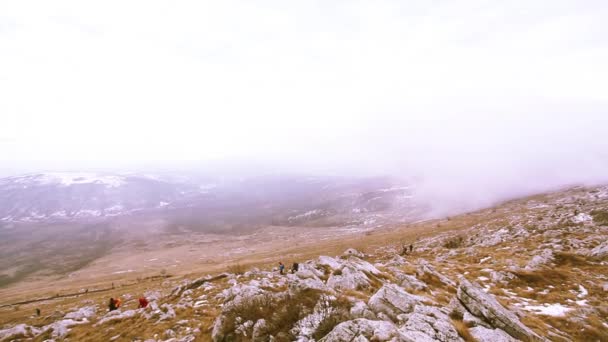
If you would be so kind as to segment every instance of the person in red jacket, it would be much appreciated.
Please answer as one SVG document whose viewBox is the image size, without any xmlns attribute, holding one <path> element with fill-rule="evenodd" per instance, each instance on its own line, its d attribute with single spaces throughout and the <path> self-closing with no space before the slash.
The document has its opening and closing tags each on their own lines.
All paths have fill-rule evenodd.
<svg viewBox="0 0 608 342">
<path fill-rule="evenodd" d="M 147 307 L 149 303 L 146 298 L 142 296 L 142 297 L 139 298 L 139 308 L 145 308 Z"/>
</svg>

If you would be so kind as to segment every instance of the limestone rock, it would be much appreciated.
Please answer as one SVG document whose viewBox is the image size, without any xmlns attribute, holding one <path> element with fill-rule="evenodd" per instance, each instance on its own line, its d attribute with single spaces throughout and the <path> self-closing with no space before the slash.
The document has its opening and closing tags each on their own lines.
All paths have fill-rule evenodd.
<svg viewBox="0 0 608 342">
<path fill-rule="evenodd" d="M 407 320 L 399 329 L 403 336 L 409 337 L 417 341 L 440 341 L 445 342 L 462 341 L 450 320 L 447 313 L 435 307 L 423 305 L 416 305 L 412 314 L 408 315 Z"/>
<path fill-rule="evenodd" d="M 343 322 L 339 324 L 329 333 L 318 342 L 352 341 L 362 342 L 365 341 L 373 341 L 410 342 L 414 342 L 414 340 L 403 337 L 397 328 L 393 323 L 385 321 L 377 321 L 360 318 L 354 320 Z"/>
<path fill-rule="evenodd" d="M 519 341 L 500 329 L 492 329 L 481 326 L 475 326 L 477 327 L 470 328 L 469 331 L 476 340 L 480 342 L 515 342 Z"/>
<path fill-rule="evenodd" d="M 594 259 L 602 259 L 608 257 L 608 241 L 606 241 L 594 248 L 589 252 L 588 256 Z"/>
<path fill-rule="evenodd" d="M 417 304 L 424 300 L 422 297 L 410 294 L 400 287 L 394 284 L 388 284 L 383 286 L 380 290 L 369 299 L 368 305 L 376 314 L 381 313 L 389 317 L 394 323 L 399 321 L 398 315 L 411 313 Z"/>
<path fill-rule="evenodd" d="M 346 289 L 357 290 L 369 288 L 371 284 L 370 280 L 365 273 L 357 269 L 351 265 L 345 265 L 340 269 L 334 271 L 327 281 L 327 286 L 337 290 L 344 290 Z"/>
<path fill-rule="evenodd" d="M 412 291 L 420 291 L 424 290 L 428 287 L 427 284 L 419 280 L 415 276 L 408 275 L 395 268 L 388 268 L 392 274 L 398 281 L 400 286 L 407 290 Z"/>
<path fill-rule="evenodd" d="M 493 326 L 502 329 L 515 338 L 525 341 L 546 341 L 539 336 L 530 329 L 521 323 L 516 315 L 502 306 L 492 295 L 486 293 L 478 286 L 471 283 L 463 277 L 461 277 L 457 293 L 457 297 L 466 308 L 473 314 L 484 319 Z"/>
<path fill-rule="evenodd" d="M 364 254 L 353 248 L 349 248 L 342 254 L 345 256 L 354 256 L 359 258 L 363 258 L 364 256 Z"/>
<path fill-rule="evenodd" d="M 65 319 L 82 320 L 89 318 L 90 318 L 95 315 L 96 311 L 96 306 L 87 306 L 79 309 L 75 311 L 69 313 L 64 316 Z"/>
<path fill-rule="evenodd" d="M 354 318 L 364 318 L 368 319 L 373 320 L 377 319 L 376 315 L 370 309 L 366 303 L 362 301 L 356 301 L 352 306 L 350 310 L 350 315 Z"/>
<path fill-rule="evenodd" d="M 447 285 L 454 287 L 456 287 L 456 283 L 451 280 L 442 274 L 435 270 L 435 268 L 425 260 L 423 259 L 418 260 L 419 265 L 417 269 L 417 273 L 420 277 L 421 276 L 425 274 L 429 274 L 434 276 L 438 278 L 441 282 Z"/>
<path fill-rule="evenodd" d="M 554 256 L 552 250 L 550 249 L 545 249 L 539 254 L 534 256 L 530 261 L 525 267 L 526 270 L 533 270 L 537 269 L 542 266 L 547 266 L 551 264 L 554 260 Z"/>
<path fill-rule="evenodd" d="M 10 341 L 18 338 L 22 338 L 33 337 L 39 334 L 40 330 L 37 328 L 30 326 L 26 324 L 19 324 L 9 328 L 0 331 L 0 341 Z"/>
</svg>

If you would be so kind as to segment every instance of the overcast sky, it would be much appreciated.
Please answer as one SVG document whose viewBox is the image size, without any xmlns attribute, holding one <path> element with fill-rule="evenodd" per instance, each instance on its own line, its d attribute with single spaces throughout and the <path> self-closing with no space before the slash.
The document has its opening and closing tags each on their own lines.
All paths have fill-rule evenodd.
<svg viewBox="0 0 608 342">
<path fill-rule="evenodd" d="M 288 1 L 1 1 L 0 6 L 0 166 L 6 173 L 34 164 L 41 167 L 135 165 L 153 161 L 167 163 L 216 159 L 262 160 L 303 171 L 347 170 L 354 173 L 410 173 L 443 180 L 465 179 L 480 184 L 531 184 L 545 179 L 548 185 L 605 180 L 608 173 L 608 1 L 594 1 Z"/>
</svg>

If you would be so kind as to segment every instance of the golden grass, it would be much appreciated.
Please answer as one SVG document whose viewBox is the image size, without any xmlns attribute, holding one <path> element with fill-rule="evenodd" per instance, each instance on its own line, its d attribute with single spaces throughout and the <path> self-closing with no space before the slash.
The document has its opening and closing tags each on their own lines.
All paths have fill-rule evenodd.
<svg viewBox="0 0 608 342">
<path fill-rule="evenodd" d="M 451 321 L 456 330 L 461 338 L 466 342 L 478 342 L 478 340 L 473 337 L 469 330 L 469 328 L 462 320 L 452 319 Z"/>
</svg>

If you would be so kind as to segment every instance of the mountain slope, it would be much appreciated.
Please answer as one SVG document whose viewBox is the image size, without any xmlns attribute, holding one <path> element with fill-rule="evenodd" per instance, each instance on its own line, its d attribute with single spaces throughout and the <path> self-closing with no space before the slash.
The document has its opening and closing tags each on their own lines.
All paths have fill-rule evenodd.
<svg viewBox="0 0 608 342">
<path fill-rule="evenodd" d="M 608 285 L 608 186 L 590 189 L 580 188 L 508 202 L 498 207 L 441 220 L 435 220 L 378 232 L 360 237 L 348 237 L 326 242 L 316 241 L 316 247 L 295 247 L 275 254 L 274 259 L 249 257 L 246 265 L 228 267 L 223 274 L 169 278 L 158 282 L 144 281 L 109 290 L 102 295 L 83 295 L 48 305 L 44 311 L 61 313 L 37 318 L 28 316 L 36 304 L 23 305 L 19 310 L 2 309 L 4 326 L 0 334 L 6 338 L 38 335 L 38 339 L 55 338 L 106 340 L 243 341 L 289 340 L 314 341 L 372 340 L 381 341 L 545 341 L 602 341 L 608 339 L 608 307 L 605 301 Z M 300 263 L 299 270 L 293 274 L 281 275 L 274 268 L 278 261 Z M 121 296 L 126 304 L 118 311 L 106 313 L 107 296 Z M 136 309 L 136 297 L 144 291 L 153 304 L 147 309 Z M 351 249 L 331 258 L 346 246 L 354 246 L 363 252 Z M 403 247 L 411 244 L 414 251 L 406 254 Z"/>
</svg>

